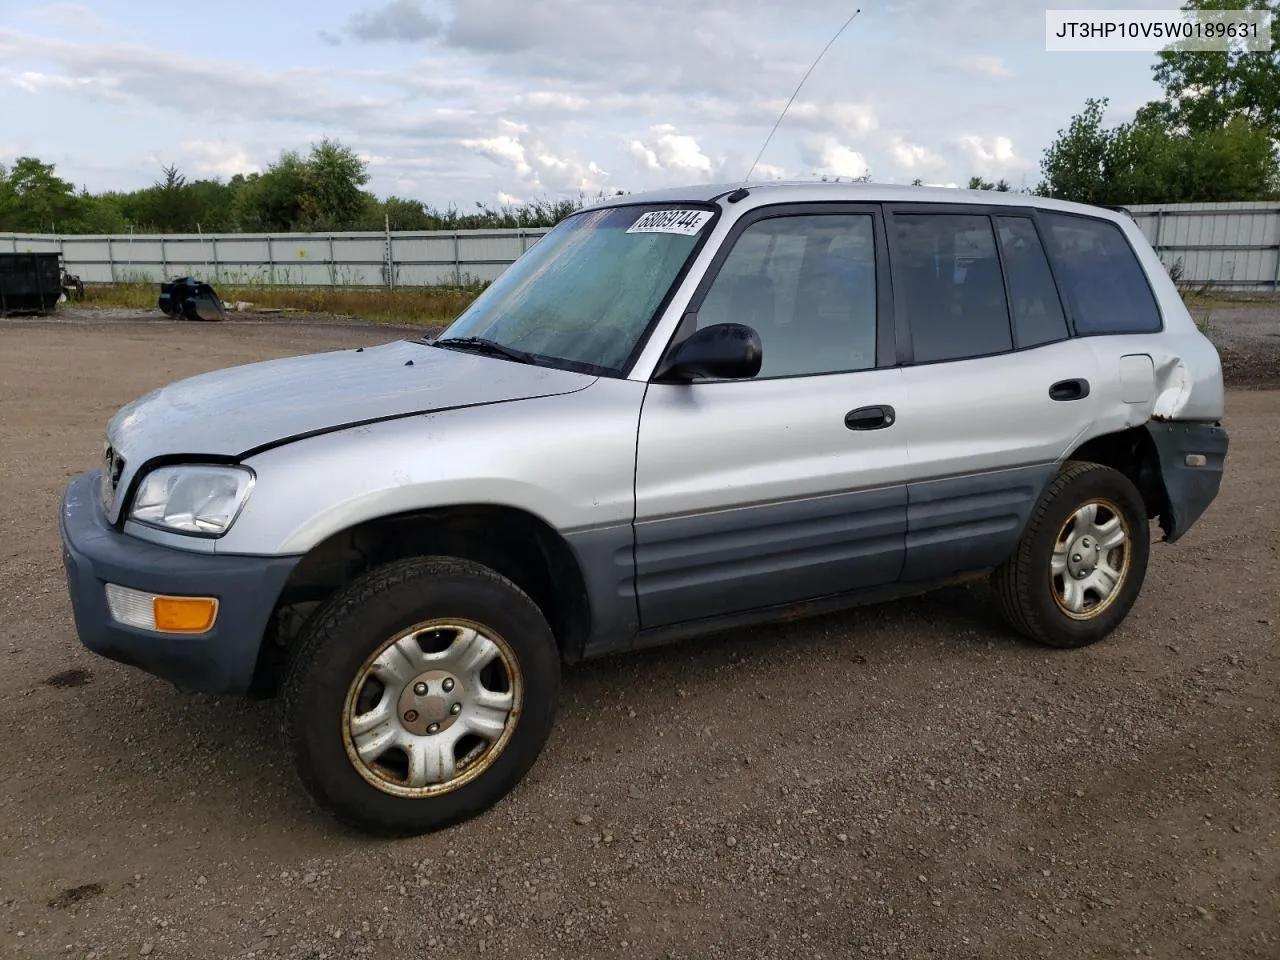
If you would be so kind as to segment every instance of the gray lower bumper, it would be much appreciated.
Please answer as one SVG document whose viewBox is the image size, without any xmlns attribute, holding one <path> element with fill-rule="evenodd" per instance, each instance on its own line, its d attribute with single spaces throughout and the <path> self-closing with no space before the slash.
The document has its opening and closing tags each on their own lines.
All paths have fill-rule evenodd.
<svg viewBox="0 0 1280 960">
<path fill-rule="evenodd" d="M 60 519 L 63 559 L 76 629 L 82 643 L 96 654 L 137 667 L 189 690 L 213 693 L 246 693 L 250 688 L 262 639 L 276 601 L 299 558 L 235 556 L 193 553 L 148 543 L 120 533 L 107 523 L 96 496 L 98 473 L 92 472 L 73 480 L 63 498 Z M 116 623 L 108 610 L 104 587 L 107 582 L 159 594 L 218 597 L 219 609 L 216 623 L 209 632 L 194 636 L 161 635 Z"/>
</svg>

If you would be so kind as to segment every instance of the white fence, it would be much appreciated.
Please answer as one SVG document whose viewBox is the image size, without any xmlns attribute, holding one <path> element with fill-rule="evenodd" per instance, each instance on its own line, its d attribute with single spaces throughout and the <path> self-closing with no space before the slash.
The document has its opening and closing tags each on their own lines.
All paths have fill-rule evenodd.
<svg viewBox="0 0 1280 960">
<path fill-rule="evenodd" d="M 455 284 L 469 280 L 490 281 L 547 232 L 544 228 L 445 232 L 67 236 L 0 234 L 0 251 L 60 251 L 69 271 L 89 283 L 138 281 L 149 282 L 189 273 L 213 283 L 265 285 L 413 286 Z M 1280 291 L 1280 202 L 1166 205 L 1135 205 L 1128 208 L 1169 269 L 1180 263 L 1185 281 L 1232 289 Z"/>
<path fill-rule="evenodd" d="M 1127 207 L 1168 268 L 1181 263 L 1182 279 L 1197 284 L 1209 284 L 1231 290 L 1261 290 L 1280 291 L 1280 202 L 1242 202 L 1238 203 L 1203 203 L 1172 205 L 1134 205 Z"/>
<path fill-rule="evenodd" d="M 62 255 L 67 270 L 87 283 L 148 282 L 188 274 L 216 284 L 315 286 L 414 286 L 459 284 L 470 280 L 491 281 L 549 231 L 543 228 L 446 232 L 410 232 L 290 233 L 286 234 L 50 235 L 0 234 L 0 251 L 29 252 L 56 251 Z"/>
</svg>

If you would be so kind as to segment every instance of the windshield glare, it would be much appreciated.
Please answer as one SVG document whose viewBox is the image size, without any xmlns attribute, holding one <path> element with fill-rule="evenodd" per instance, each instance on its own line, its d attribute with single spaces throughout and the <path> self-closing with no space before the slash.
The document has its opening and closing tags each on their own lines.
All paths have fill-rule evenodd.
<svg viewBox="0 0 1280 960">
<path fill-rule="evenodd" d="M 479 337 L 543 357 L 611 372 L 621 371 L 714 215 L 712 210 L 639 205 L 610 208 L 573 215 L 563 221 L 503 273 L 439 338 Z"/>
</svg>

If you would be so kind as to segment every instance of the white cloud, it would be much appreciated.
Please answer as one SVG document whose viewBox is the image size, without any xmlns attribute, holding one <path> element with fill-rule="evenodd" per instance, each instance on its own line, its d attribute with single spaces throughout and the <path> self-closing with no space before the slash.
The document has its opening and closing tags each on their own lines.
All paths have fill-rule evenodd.
<svg viewBox="0 0 1280 960">
<path fill-rule="evenodd" d="M 1007 78 L 1013 75 L 1004 62 L 1002 58 L 994 56 L 971 56 L 959 59 L 958 64 L 962 70 L 973 75 L 995 78 Z"/>
<path fill-rule="evenodd" d="M 632 139 L 627 146 L 632 156 L 645 170 L 676 174 L 683 177 L 696 176 L 711 176 L 714 166 L 711 160 L 703 151 L 694 137 L 682 134 L 672 124 L 662 124 L 650 128 L 648 140 Z"/>
<path fill-rule="evenodd" d="M 957 144 L 973 161 L 980 165 L 983 171 L 1006 171 L 1027 169 L 1035 166 L 1031 162 L 1017 155 L 1011 138 L 1002 135 L 986 138 L 977 135 L 969 134 L 957 138 Z"/>
<path fill-rule="evenodd" d="M 507 206 L 513 206 L 518 205 L 522 202 L 520 198 L 502 191 L 498 191 L 497 195 L 497 199 L 500 205 Z"/>
<path fill-rule="evenodd" d="M 349 20 L 347 32 L 354 39 L 364 42 L 396 41 L 407 42 L 417 42 L 437 35 L 442 27 L 439 19 L 416 0 L 392 0 L 379 8 L 358 13 Z M 329 41 L 338 39 L 331 34 L 322 30 L 322 37 Z"/>
<path fill-rule="evenodd" d="M 533 169 L 527 160 L 524 146 L 515 137 L 504 135 L 490 138 L 463 140 L 463 145 L 492 160 L 510 165 L 514 170 L 518 178 L 524 179 L 532 175 Z"/>
<path fill-rule="evenodd" d="M 77 78 L 37 71 L 24 71 L 19 73 L 9 75 L 9 79 L 12 84 L 29 93 L 36 94 L 47 92 L 58 92 L 89 88 L 96 86 L 105 97 L 110 95 L 109 85 L 103 84 L 94 78 Z"/>
<path fill-rule="evenodd" d="M 610 175 L 594 161 L 581 162 L 573 152 L 560 152 L 541 143 L 525 144 L 518 136 L 503 134 L 491 137 L 463 140 L 462 145 L 508 169 L 514 174 L 516 181 L 534 192 L 549 191 L 556 193 L 597 193 L 605 188 Z"/>
<path fill-rule="evenodd" d="M 100 41 L 107 36 L 122 34 L 119 24 L 101 15 L 85 4 L 73 2 L 53 2 L 27 5 L 15 18 L 26 23 L 47 28 L 56 28 L 82 35 L 90 35 Z"/>
<path fill-rule="evenodd" d="M 0 64 L 27 59 L 45 61 L 59 68 L 59 72 L 7 72 L 12 83 L 22 80 L 31 92 L 74 89 L 92 98 L 130 106 L 158 107 L 182 112 L 189 117 L 244 122 L 316 123 L 325 126 L 343 122 L 374 123 L 394 105 L 385 97 L 344 94 L 324 80 L 334 72 L 299 68 L 281 70 L 226 62 L 134 44 L 83 44 L 24 33 L 0 26 Z"/>
<path fill-rule="evenodd" d="M 520 95 L 514 99 L 513 105 L 551 112 L 558 112 L 575 113 L 585 110 L 589 105 L 589 100 L 579 95 L 563 92 L 542 90 Z"/>
<path fill-rule="evenodd" d="M 870 167 L 864 154 L 842 143 L 833 137 L 828 137 L 806 142 L 802 155 L 816 175 L 857 178 L 870 174 Z"/>
<path fill-rule="evenodd" d="M 805 129 L 819 129 L 849 136 L 863 136 L 877 130 L 880 124 L 877 114 L 869 105 L 845 102 L 829 103 L 797 100 L 783 119 L 782 126 L 792 125 Z M 780 111 L 786 101 L 779 101 L 776 108 Z"/>
<path fill-rule="evenodd" d="M 156 176 L 152 155 L 213 175 L 272 162 L 284 148 L 301 150 L 328 134 L 369 159 L 372 191 L 464 206 L 477 199 L 613 189 L 636 191 L 677 183 L 736 180 L 745 176 L 791 91 L 844 15 L 824 0 L 616 0 L 349 0 L 309 7 L 308 21 L 344 44 L 334 49 L 298 32 L 298 19 L 277 5 L 263 4 L 254 25 L 255 44 L 244 44 L 235 18 L 205 18 L 198 52 L 179 51 L 155 34 L 143 8 L 111 5 L 114 30 L 86 31 L 87 11 L 76 5 L 33 4 L 0 19 L 0 93 L 7 142 L 58 165 L 59 175 L 95 190 L 144 187 Z M 751 178 L 875 175 L 878 180 L 964 183 L 972 173 L 1016 182 L 1079 104 L 1075 89 L 1100 80 L 1098 62 L 1087 58 L 1011 58 L 1019 43 L 1038 41 L 1044 13 L 1020 0 L 886 0 L 866 13 L 826 56 L 783 121 Z M 1106 77 L 1110 124 L 1152 95 L 1148 69 Z M 1168 6 L 1168 0 L 1104 0 L 1104 5 Z M 1016 66 L 1017 98 L 990 95 L 1006 85 Z"/>
<path fill-rule="evenodd" d="M 179 152 L 182 162 L 178 165 L 185 170 L 188 166 L 197 176 L 230 178 L 236 174 L 248 174 L 261 171 L 262 167 L 252 160 L 244 146 L 224 140 L 212 140 L 194 139 L 183 141 L 179 144 Z"/>
<path fill-rule="evenodd" d="M 936 167 L 943 163 L 942 159 L 923 146 L 907 142 L 900 136 L 894 136 L 890 144 L 889 149 L 890 154 L 898 166 L 904 170 L 911 171 Z"/>
</svg>

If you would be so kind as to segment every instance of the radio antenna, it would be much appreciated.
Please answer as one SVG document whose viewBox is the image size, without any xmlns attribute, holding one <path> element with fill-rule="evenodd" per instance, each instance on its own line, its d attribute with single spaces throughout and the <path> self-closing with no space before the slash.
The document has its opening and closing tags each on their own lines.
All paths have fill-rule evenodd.
<svg viewBox="0 0 1280 960">
<path fill-rule="evenodd" d="M 779 125 L 794 101 L 800 90 L 827 51 L 860 13 L 859 7 L 845 22 L 818 55 L 802 78 L 774 124 L 760 151 L 739 188 L 744 187 L 762 157 Z"/>
</svg>

